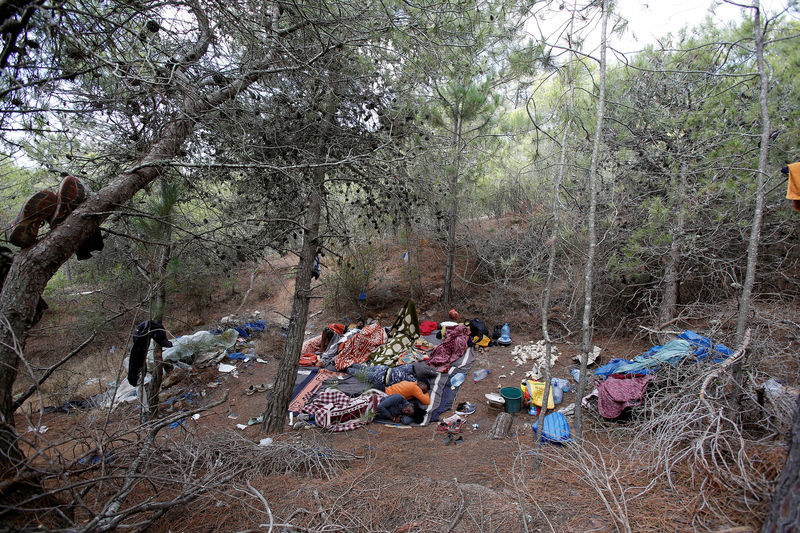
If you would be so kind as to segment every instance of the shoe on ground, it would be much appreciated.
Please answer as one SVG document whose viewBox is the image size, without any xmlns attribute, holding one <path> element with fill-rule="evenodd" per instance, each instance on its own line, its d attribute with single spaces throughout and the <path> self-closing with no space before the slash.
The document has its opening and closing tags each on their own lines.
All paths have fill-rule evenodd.
<svg viewBox="0 0 800 533">
<path fill-rule="evenodd" d="M 458 405 L 455 413 L 458 415 L 468 415 L 474 413 L 476 408 L 474 404 L 465 402 Z"/>
<path fill-rule="evenodd" d="M 57 197 L 52 191 L 46 190 L 42 190 L 32 195 L 23 205 L 12 226 L 8 236 L 9 242 L 21 248 L 26 248 L 32 246 L 36 241 L 40 227 L 45 221 L 50 219 L 56 211 L 57 203 Z"/>
<path fill-rule="evenodd" d="M 62 181 L 58 189 L 57 202 L 57 207 L 50 221 L 51 227 L 59 224 L 80 204 L 85 201 L 86 197 L 85 187 L 78 179 L 72 176 L 67 176 Z"/>
</svg>

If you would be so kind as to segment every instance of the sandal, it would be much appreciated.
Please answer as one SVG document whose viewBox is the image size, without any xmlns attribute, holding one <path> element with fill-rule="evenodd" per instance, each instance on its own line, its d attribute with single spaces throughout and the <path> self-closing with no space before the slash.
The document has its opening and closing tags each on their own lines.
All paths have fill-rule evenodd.
<svg viewBox="0 0 800 533">
<path fill-rule="evenodd" d="M 245 391 L 247 395 L 251 395 L 257 392 L 264 392 L 272 388 L 272 384 L 259 384 L 257 385 L 253 385 L 249 386 L 247 390 Z"/>
</svg>

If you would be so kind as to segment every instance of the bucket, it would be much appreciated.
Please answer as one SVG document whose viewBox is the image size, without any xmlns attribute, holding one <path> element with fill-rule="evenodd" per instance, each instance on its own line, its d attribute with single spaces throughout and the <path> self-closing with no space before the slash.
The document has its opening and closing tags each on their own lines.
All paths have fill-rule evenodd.
<svg viewBox="0 0 800 533">
<path fill-rule="evenodd" d="M 519 388 L 513 387 L 505 387 L 500 389 L 500 395 L 505 399 L 505 412 L 510 413 L 515 413 L 519 412 L 521 408 L 522 392 Z"/>
</svg>

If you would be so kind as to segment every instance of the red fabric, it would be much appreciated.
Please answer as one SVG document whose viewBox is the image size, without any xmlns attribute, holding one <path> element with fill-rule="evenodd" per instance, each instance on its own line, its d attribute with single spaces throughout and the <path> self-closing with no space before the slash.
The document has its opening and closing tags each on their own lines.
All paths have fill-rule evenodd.
<svg viewBox="0 0 800 533">
<path fill-rule="evenodd" d="M 431 334 L 439 328 L 438 323 L 433 321 L 423 321 L 420 325 L 420 333 L 423 337 Z"/>
<path fill-rule="evenodd" d="M 342 324 L 333 323 L 328 325 L 329 328 L 340 336 L 344 334 L 344 330 L 345 326 Z"/>
<path fill-rule="evenodd" d="M 365 363 L 369 357 L 370 353 L 383 344 L 386 340 L 386 333 L 377 321 L 376 323 L 366 326 L 357 334 L 340 345 L 339 350 L 334 360 L 336 369 L 342 371 L 353 364 L 360 363 Z"/>
<path fill-rule="evenodd" d="M 618 418 L 626 407 L 641 404 L 648 382 L 654 377 L 650 375 L 636 375 L 612 374 L 605 381 L 597 382 L 596 387 L 598 395 L 598 411 L 604 418 Z"/>
<path fill-rule="evenodd" d="M 452 328 L 447 329 L 444 341 L 435 348 L 426 363 L 435 369 L 440 372 L 447 372 L 452 362 L 456 360 L 466 352 L 468 345 L 468 340 L 470 333 L 469 329 L 463 325 L 459 325 Z"/>
</svg>

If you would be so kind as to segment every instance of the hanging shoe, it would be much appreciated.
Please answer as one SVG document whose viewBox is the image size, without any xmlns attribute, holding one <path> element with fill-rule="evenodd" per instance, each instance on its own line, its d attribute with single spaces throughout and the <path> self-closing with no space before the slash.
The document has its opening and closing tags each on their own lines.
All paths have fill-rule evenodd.
<svg viewBox="0 0 800 533">
<path fill-rule="evenodd" d="M 55 194 L 48 190 L 43 190 L 32 195 L 24 204 L 14 222 L 8 235 L 9 242 L 21 248 L 26 248 L 32 246 L 36 241 L 40 227 L 44 222 L 52 217 L 56 210 L 57 204 L 57 198 Z"/>
<path fill-rule="evenodd" d="M 72 176 L 67 176 L 62 181 L 59 187 L 57 198 L 58 198 L 57 207 L 50 221 L 51 227 L 59 224 L 80 204 L 85 201 L 86 197 L 85 187 L 78 179 Z"/>
</svg>

